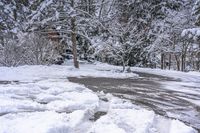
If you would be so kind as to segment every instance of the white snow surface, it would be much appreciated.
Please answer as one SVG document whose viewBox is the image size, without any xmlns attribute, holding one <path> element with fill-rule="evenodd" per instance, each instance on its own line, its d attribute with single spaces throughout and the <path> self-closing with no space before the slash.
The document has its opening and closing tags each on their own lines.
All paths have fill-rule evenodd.
<svg viewBox="0 0 200 133">
<path fill-rule="evenodd" d="M 138 75 L 131 73 L 120 73 L 116 71 L 121 68 L 108 65 L 99 64 L 97 65 L 82 65 L 82 69 L 78 70 L 66 65 L 62 66 L 23 66 L 14 68 L 0 67 L 0 92 L 0 133 L 101 133 L 105 132 L 118 133 L 197 133 L 197 131 L 181 122 L 177 120 L 169 119 L 156 115 L 153 111 L 141 108 L 128 101 L 117 98 L 109 94 L 104 94 L 103 92 L 95 93 L 82 85 L 72 83 L 67 80 L 67 77 L 72 76 L 88 76 L 95 77 L 136 78 Z M 98 111 L 106 113 L 98 119 L 94 120 L 95 115 Z M 107 99 L 107 101 L 101 100 L 102 99 Z M 111 67 L 114 71 L 110 71 Z M 10 80 L 12 82 L 5 83 Z"/>
<path fill-rule="evenodd" d="M 161 82 L 163 86 L 163 89 L 172 90 L 174 91 L 186 93 L 186 94 L 197 95 L 197 94 L 200 95 L 200 92 L 198 88 L 200 85 L 200 72 L 190 71 L 192 72 L 182 72 L 171 70 L 152 69 L 148 68 L 142 68 L 134 67 L 133 66 L 132 71 L 139 72 L 141 72 L 158 75 L 161 76 L 169 77 L 175 79 L 173 80 L 178 80 L 178 82 L 176 81 Z M 179 97 L 182 99 L 187 100 L 187 101 L 200 107 L 200 99 L 192 99 L 189 97 Z M 178 88 L 180 89 L 177 89 Z"/>
<path fill-rule="evenodd" d="M 159 75 L 173 78 L 179 80 L 183 81 L 184 82 L 199 82 L 200 80 L 200 72 L 183 72 L 171 70 L 164 70 L 158 69 L 144 68 L 134 67 L 130 69 L 133 71 L 139 72 L 143 72 L 151 74 Z"/>
<path fill-rule="evenodd" d="M 182 31 L 181 35 L 182 37 L 186 37 L 190 39 L 197 40 L 198 40 L 198 39 L 200 35 L 200 28 L 193 28 L 189 29 L 186 29 Z"/>
<path fill-rule="evenodd" d="M 86 76 L 93 77 L 99 77 L 118 78 L 138 78 L 138 75 L 133 73 L 123 73 L 119 71 L 123 68 L 114 66 L 98 63 L 96 65 L 92 64 L 81 64 L 81 65 L 80 69 L 76 69 L 73 67 L 71 62 L 69 62 L 65 65 L 61 66 L 56 65 L 48 66 L 30 66 L 10 67 L 1 67 L 0 76 L 0 80 L 15 81 L 25 81 L 23 82 L 35 81 L 48 78 L 53 78 L 58 77 L 56 78 L 76 77 L 82 77 Z"/>
</svg>

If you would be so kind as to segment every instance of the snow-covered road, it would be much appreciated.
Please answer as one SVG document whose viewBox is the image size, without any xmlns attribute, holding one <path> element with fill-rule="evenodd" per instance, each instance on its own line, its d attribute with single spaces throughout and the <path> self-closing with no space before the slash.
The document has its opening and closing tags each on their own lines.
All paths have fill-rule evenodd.
<svg viewBox="0 0 200 133">
<path fill-rule="evenodd" d="M 96 93 L 81 85 L 69 82 L 66 77 L 78 77 L 82 76 L 114 78 L 122 78 L 120 79 L 129 78 L 138 78 L 138 74 L 128 73 L 123 73 L 115 72 L 120 68 L 107 65 L 83 65 L 79 71 L 69 66 L 25 66 L 13 68 L 0 67 L 0 133 L 77 133 L 100 133 L 104 132 L 121 133 L 197 133 L 192 127 L 186 125 L 178 120 L 165 118 L 165 117 L 158 115 L 152 110 L 143 108 L 132 103 L 128 100 L 117 98 L 110 94 L 105 94 L 102 92 Z M 114 71 L 109 71 L 110 68 Z"/>
<path fill-rule="evenodd" d="M 168 117 L 178 119 L 196 128 L 200 131 L 200 79 L 198 80 L 198 76 L 188 76 L 181 78 L 176 78 L 181 76 L 181 73 L 179 75 L 172 77 L 168 72 L 168 76 L 162 76 L 162 74 L 157 74 L 148 73 L 144 71 L 140 70 L 134 72 L 141 76 L 136 79 L 124 79 L 102 78 L 92 78 L 88 77 L 80 78 L 73 78 L 75 77 L 70 78 L 69 77 L 70 81 L 83 84 L 87 87 L 91 89 L 96 92 L 99 91 L 103 91 L 107 93 L 110 93 L 121 98 L 130 100 L 134 103 L 143 107 L 146 107 L 153 110 L 157 114 Z M 187 79 L 191 78 L 191 80 L 186 80 L 182 78 L 187 78 Z"/>
</svg>

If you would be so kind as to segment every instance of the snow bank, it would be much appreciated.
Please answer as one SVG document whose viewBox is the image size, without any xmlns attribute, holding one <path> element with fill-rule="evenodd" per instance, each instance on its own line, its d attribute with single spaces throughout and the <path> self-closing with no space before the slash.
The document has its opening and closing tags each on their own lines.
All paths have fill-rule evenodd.
<svg viewBox="0 0 200 133">
<path fill-rule="evenodd" d="M 128 133 L 147 133 L 150 128 L 153 121 L 154 115 L 155 115 L 154 112 L 140 109 L 141 110 L 125 109 L 112 109 L 114 110 L 110 110 L 107 115 L 100 118 L 94 125 L 90 131 L 91 132 L 99 133 L 106 132 L 110 132 Z M 102 128 L 103 127 L 105 128 Z"/>
<path fill-rule="evenodd" d="M 46 112 L 42 112 L 26 113 L 11 114 L 4 116 L 0 117 L 0 133 L 54 133 L 52 132 L 57 133 L 68 131 L 69 127 L 68 123 L 68 119 L 67 114 L 59 114 L 55 112 L 47 111 Z"/>
<path fill-rule="evenodd" d="M 91 108 L 95 108 L 98 104 L 98 98 L 93 92 L 82 86 L 77 84 L 71 83 L 65 80 L 57 81 L 49 80 L 46 80 L 35 83 L 35 84 L 31 83 L 23 85 L 8 85 L 0 86 L 0 113 L 2 114 L 19 111 L 31 111 L 50 110 L 54 110 L 60 112 L 69 112 L 74 110 Z M 57 91 L 54 90 L 58 87 Z"/>
<path fill-rule="evenodd" d="M 89 119 L 89 115 L 88 110 L 95 110 L 99 105 L 99 100 L 98 96 L 88 89 L 81 85 L 76 84 L 69 82 L 65 79 L 53 79 L 44 79 L 40 81 L 36 81 L 29 83 L 17 83 L 2 85 L 0 85 L 0 133 L 56 133 L 69 133 L 78 132 L 76 133 L 86 132 L 87 129 L 91 122 L 86 123 Z"/>
<path fill-rule="evenodd" d="M 104 103 L 104 109 L 100 108 L 101 112 L 103 110 L 107 110 L 107 114 L 101 117 L 95 122 L 94 123 L 88 133 L 100 133 L 104 132 L 121 133 L 198 133 L 194 129 L 177 120 L 168 119 L 161 116 L 156 115 L 153 111 L 148 110 L 139 108 L 138 107 L 131 104 L 127 101 L 114 97 L 113 96 L 108 94 L 106 97 L 109 101 L 108 103 Z M 106 107 L 105 104 L 109 104 Z"/>
<path fill-rule="evenodd" d="M 39 112 L 25 113 L 11 114 L 0 117 L 0 133 L 70 133 L 77 132 L 79 126 L 84 120 L 85 115 L 85 111 L 81 110 L 79 110 L 68 114 L 64 113 L 59 113 L 61 114 L 51 111 Z M 83 129 L 82 129 L 83 131 L 85 130 Z"/>
<path fill-rule="evenodd" d="M 177 120 L 173 120 L 171 123 L 170 132 L 168 133 L 179 133 L 177 132 L 182 133 L 195 133 L 194 129 L 190 128 L 192 127 L 184 126 L 186 125 L 181 122 Z"/>
<path fill-rule="evenodd" d="M 55 95 L 49 93 L 53 91 L 48 91 L 49 86 L 45 86 L 48 80 L 46 81 L 41 81 L 36 85 L 43 85 L 43 89 L 41 94 L 36 93 L 31 95 L 35 95 L 34 99 L 30 100 L 26 95 L 21 96 L 19 99 L 15 99 L 19 93 L 13 94 L 13 92 L 17 92 L 15 87 L 15 91 L 8 91 L 9 89 L 5 87 L 5 93 L 0 93 L 1 95 L 0 103 L 1 109 L 8 109 L 8 114 L 3 114 L 0 117 L 0 133 L 27 133 L 25 132 L 34 133 L 92 133 L 100 133 L 104 132 L 121 133 L 157 133 L 161 131 L 167 131 L 164 133 L 174 133 L 178 131 L 180 133 L 196 133 L 196 131 L 190 127 L 177 120 L 165 119 L 167 121 L 163 122 L 162 121 L 163 117 L 159 117 L 152 111 L 144 109 L 132 104 L 128 101 L 117 98 L 109 94 L 106 95 L 103 93 L 98 94 L 101 99 L 108 99 L 106 100 L 99 100 L 97 96 L 90 91 L 85 88 L 81 88 L 81 86 L 73 83 L 74 90 L 68 86 L 66 87 L 64 92 L 58 93 Z M 99 111 L 104 111 L 107 113 L 105 115 L 101 116 L 96 121 L 92 121 L 94 114 Z M 51 100 L 46 100 L 47 104 L 41 104 L 34 101 L 38 101 L 44 98 Z M 82 96 L 75 92 L 81 92 Z M 57 97 L 61 98 L 58 101 Z M 77 86 L 80 88 L 76 90 Z M 56 96 L 55 100 L 53 96 Z M 162 125 L 158 124 L 162 122 Z M 69 93 L 69 95 L 64 93 Z M 44 102 L 43 100 L 39 102 Z M 14 111 L 11 109 L 16 109 Z M 24 89 L 26 93 L 26 89 Z"/>
</svg>

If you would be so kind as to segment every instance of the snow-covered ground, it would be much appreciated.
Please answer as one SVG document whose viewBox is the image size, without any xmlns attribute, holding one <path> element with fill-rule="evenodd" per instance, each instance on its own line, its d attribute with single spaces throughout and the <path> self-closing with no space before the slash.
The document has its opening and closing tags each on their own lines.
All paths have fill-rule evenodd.
<svg viewBox="0 0 200 133">
<path fill-rule="evenodd" d="M 170 70 L 153 69 L 141 68 L 133 67 L 132 70 L 138 72 L 143 72 L 151 74 L 159 75 L 169 77 L 179 81 L 173 81 L 161 82 L 163 86 L 163 89 L 171 90 L 192 95 L 194 95 L 194 97 L 184 97 L 186 96 L 180 97 L 180 98 L 192 103 L 200 107 L 200 97 L 197 96 L 200 96 L 200 72 L 181 72 Z M 180 89 L 177 89 L 178 88 Z"/>
<path fill-rule="evenodd" d="M 78 77 L 84 76 L 99 77 L 126 78 L 138 78 L 138 74 L 128 73 L 119 73 L 120 67 L 116 67 L 99 63 L 95 65 L 82 64 L 80 71 L 68 65 L 60 66 L 23 66 L 14 68 L 0 67 L 0 133 L 103 133 L 101 132 L 110 133 L 198 133 L 194 129 L 177 120 L 169 119 L 156 115 L 153 111 L 141 108 L 128 101 L 114 97 L 110 94 L 104 94 L 103 92 L 95 93 L 82 85 L 69 82 L 66 78 L 71 76 Z"/>
<path fill-rule="evenodd" d="M 186 82 L 199 82 L 200 80 L 200 72 L 183 72 L 171 70 L 165 70 L 157 69 L 143 68 L 133 67 L 131 70 L 135 71 L 148 73 L 158 75 L 165 76 L 173 78 L 177 80 L 180 80 Z"/>
<path fill-rule="evenodd" d="M 103 64 L 97 63 L 96 65 L 90 64 L 81 64 L 81 68 L 79 69 L 75 69 L 73 66 L 72 62 L 68 62 L 66 65 L 60 66 L 54 65 L 50 67 L 48 66 L 23 66 L 10 68 L 8 67 L 1 67 L 0 76 L 0 80 L 5 80 L 16 81 L 14 80 L 26 82 L 33 81 L 35 81 L 52 78 L 57 78 L 76 77 L 80 77 L 84 76 L 91 77 L 99 77 L 118 78 L 137 78 L 138 76 L 137 74 L 131 73 L 120 73 L 121 67 L 114 66 Z"/>
</svg>

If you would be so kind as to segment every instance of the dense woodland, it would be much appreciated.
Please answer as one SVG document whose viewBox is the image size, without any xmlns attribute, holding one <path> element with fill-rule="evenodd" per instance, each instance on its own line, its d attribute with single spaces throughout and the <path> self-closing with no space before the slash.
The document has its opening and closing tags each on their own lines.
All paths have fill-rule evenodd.
<svg viewBox="0 0 200 133">
<path fill-rule="evenodd" d="M 98 61 L 122 66 L 125 71 L 127 66 L 149 67 L 153 68 L 172 69 L 180 71 L 200 70 L 200 27 L 200 0 L 0 0 L 0 66 L 9 66 L 51 64 L 61 64 L 66 59 L 73 59 L 75 67 L 79 68 L 79 60 L 86 60 L 90 62 Z"/>
</svg>

